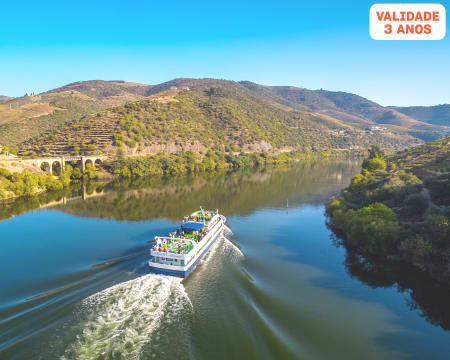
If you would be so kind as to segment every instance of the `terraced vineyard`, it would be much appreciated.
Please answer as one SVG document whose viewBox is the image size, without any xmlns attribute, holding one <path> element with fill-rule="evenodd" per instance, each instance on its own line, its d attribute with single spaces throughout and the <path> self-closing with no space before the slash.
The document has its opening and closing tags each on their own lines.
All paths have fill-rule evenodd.
<svg viewBox="0 0 450 360">
<path fill-rule="evenodd" d="M 78 120 L 72 121 L 25 142 L 20 145 L 20 155 L 49 155 L 102 153 L 115 156 L 118 152 L 130 155 L 155 153 L 160 151 L 169 152 L 188 151 L 202 152 L 212 148 L 233 151 L 288 151 L 292 150 L 311 151 L 331 149 L 340 149 L 344 150 L 366 148 L 373 144 L 392 149 L 399 149 L 420 143 L 417 139 L 404 134 L 382 133 L 370 134 L 361 129 L 347 125 L 324 115 L 284 108 L 276 104 L 266 102 L 256 97 L 240 84 L 220 81 L 209 82 L 191 90 L 166 90 L 162 88 L 148 98 L 109 109 L 96 114 L 83 116 Z"/>
<path fill-rule="evenodd" d="M 44 155 L 90 154 L 94 153 L 99 154 L 105 153 L 107 148 L 112 145 L 113 134 L 119 131 L 119 125 L 118 121 L 113 121 L 109 118 L 105 117 L 82 117 L 81 119 L 70 123 L 66 126 L 59 127 L 55 130 L 48 131 L 39 137 L 26 142 L 22 145 L 19 154 L 22 155 L 31 155 L 35 154 Z"/>
<path fill-rule="evenodd" d="M 88 81 L 70 84 L 42 94 L 11 99 L 0 104 L 0 144 L 14 147 L 27 140 L 49 131 L 56 131 L 60 126 L 89 114 L 93 114 L 111 107 L 135 101 L 143 98 L 152 86 L 115 81 Z"/>
</svg>

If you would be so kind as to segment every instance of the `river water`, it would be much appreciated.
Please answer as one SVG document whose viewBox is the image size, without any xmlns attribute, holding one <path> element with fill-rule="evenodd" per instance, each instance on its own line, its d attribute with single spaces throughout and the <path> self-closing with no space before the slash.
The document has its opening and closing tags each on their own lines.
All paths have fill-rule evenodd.
<svg viewBox="0 0 450 360">
<path fill-rule="evenodd" d="M 64 197 L 57 196 L 26 200 L 2 206 L 0 228 L 0 359 L 361 359 L 448 359 L 450 352 L 450 296 L 448 287 L 436 283 L 412 268 L 361 258 L 338 246 L 326 226 L 324 203 L 346 185 L 361 166 L 358 161 L 322 162 L 304 162 L 290 169 L 277 169 L 265 172 L 239 173 L 164 181 L 155 179 L 79 189 L 79 193 Z M 218 241 L 189 277 L 184 280 L 149 273 L 147 264 L 150 240 L 156 235 L 163 235 L 173 230 L 179 219 L 200 206 L 218 210 L 224 214 L 233 233 Z"/>
</svg>

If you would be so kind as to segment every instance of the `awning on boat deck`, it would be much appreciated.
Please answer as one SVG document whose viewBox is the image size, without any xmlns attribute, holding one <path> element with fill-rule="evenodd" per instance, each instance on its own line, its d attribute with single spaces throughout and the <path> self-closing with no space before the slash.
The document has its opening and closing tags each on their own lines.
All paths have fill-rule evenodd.
<svg viewBox="0 0 450 360">
<path fill-rule="evenodd" d="M 205 225 L 204 223 L 200 222 L 195 222 L 191 221 L 186 223 L 185 223 L 181 225 L 182 230 L 183 229 L 187 229 L 195 231 L 198 231 L 202 229 Z"/>
</svg>

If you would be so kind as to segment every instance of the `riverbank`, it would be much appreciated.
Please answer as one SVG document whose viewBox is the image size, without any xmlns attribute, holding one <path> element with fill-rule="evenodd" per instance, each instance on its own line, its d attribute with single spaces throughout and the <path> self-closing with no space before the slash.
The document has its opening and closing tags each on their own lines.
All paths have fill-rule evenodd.
<svg viewBox="0 0 450 360">
<path fill-rule="evenodd" d="M 265 152 L 255 153 L 236 153 L 210 150 L 205 153 L 184 152 L 171 154 L 165 153 L 135 157 L 121 157 L 107 161 L 97 167 L 91 163 L 87 163 L 83 174 L 79 168 L 66 165 L 63 171 L 59 173 L 57 177 L 38 169 L 31 169 L 24 167 L 20 167 L 20 160 L 13 162 L 13 167 L 5 168 L 0 167 L 0 201 L 25 196 L 34 196 L 49 191 L 60 191 L 68 187 L 71 182 L 85 181 L 99 179 L 110 181 L 120 179 L 133 179 L 145 177 L 160 176 L 168 177 L 201 174 L 206 173 L 283 166 L 306 160 L 335 159 L 344 159 L 363 156 L 363 151 L 354 152 L 333 150 L 316 152 L 304 152 L 294 151 L 275 154 Z"/>
<path fill-rule="evenodd" d="M 99 175 L 94 166 L 88 163 L 83 174 L 79 168 L 73 168 L 67 164 L 57 177 L 52 174 L 44 172 L 40 173 L 33 173 L 28 170 L 24 170 L 20 172 L 12 172 L 4 168 L 0 168 L 0 201 L 8 200 L 20 197 L 32 197 L 45 192 L 54 192 L 61 191 L 69 187 L 72 182 L 79 182 L 97 179 Z"/>
<path fill-rule="evenodd" d="M 345 159 L 365 156 L 361 150 L 356 152 L 333 150 L 312 152 L 306 152 L 294 151 L 275 154 L 266 152 L 252 153 L 238 153 L 208 150 L 206 153 L 197 153 L 190 151 L 170 154 L 166 153 L 161 153 L 153 155 L 137 157 L 130 157 L 112 160 L 104 163 L 103 167 L 109 173 L 119 178 L 137 178 L 157 175 L 162 176 L 174 176 L 198 174 L 222 171 L 231 171 L 289 165 L 299 161 L 329 159 Z"/>
<path fill-rule="evenodd" d="M 450 282 L 450 136 L 424 145 L 400 152 L 392 156 L 384 157 L 377 149 L 373 149 L 369 158 L 364 161 L 362 171 L 352 179 L 351 185 L 345 189 L 327 205 L 326 211 L 329 218 L 329 226 L 338 237 L 341 244 L 351 251 L 364 255 L 383 257 L 395 261 L 403 261 L 413 265 L 424 271 L 437 280 Z"/>
<path fill-rule="evenodd" d="M 81 181 L 72 181 L 64 190 L 43 192 L 34 196 L 23 197 L 2 201 L 0 208 L 0 220 L 10 218 L 35 209 L 64 207 L 73 210 L 76 215 L 85 216 L 94 212 L 98 215 L 108 218 L 124 219 L 124 212 L 129 214 L 128 220 L 141 221 L 151 214 L 156 217 L 166 213 L 169 208 L 172 213 L 177 209 L 175 221 L 200 204 L 204 206 L 210 205 L 214 207 L 219 204 L 210 204 L 210 199 L 214 186 L 222 188 L 221 193 L 225 193 L 244 189 L 248 197 L 245 201 L 247 207 L 259 199 L 262 193 L 267 192 L 264 184 L 270 176 L 273 190 L 278 189 L 281 194 L 285 189 L 286 174 L 295 174 L 300 177 L 309 176 L 314 173 L 318 183 L 323 176 L 330 176 L 327 169 L 339 169 L 342 164 L 351 169 L 351 173 L 355 174 L 360 169 L 361 159 L 331 161 L 327 160 L 300 161 L 291 166 L 267 168 L 256 168 L 231 171 L 219 171 L 194 175 L 166 176 L 154 176 L 135 178 L 115 178 Z M 140 205 L 133 209 L 126 208 L 126 199 L 137 198 Z M 337 179 L 341 179 L 342 175 L 338 170 L 333 170 Z M 234 186 L 237 178 L 242 182 L 238 187 Z M 220 202 L 222 209 L 228 201 L 223 200 Z M 181 190 L 185 195 L 177 197 Z M 278 187 L 274 185 L 277 178 Z M 270 195 L 265 193 L 266 198 Z M 111 192 L 111 196 L 106 195 Z M 347 178 L 351 175 L 346 174 Z"/>
</svg>

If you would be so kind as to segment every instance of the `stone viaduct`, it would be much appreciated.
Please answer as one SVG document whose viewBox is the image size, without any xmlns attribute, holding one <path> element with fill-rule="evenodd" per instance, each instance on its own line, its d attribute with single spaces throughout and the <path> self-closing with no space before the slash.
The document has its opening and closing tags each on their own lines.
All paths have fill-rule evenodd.
<svg viewBox="0 0 450 360">
<path fill-rule="evenodd" d="M 102 196 L 106 195 L 105 194 L 104 190 L 98 191 L 95 189 L 90 193 L 87 192 L 86 188 L 86 184 L 83 185 L 83 190 L 82 195 L 76 196 L 69 198 L 63 197 L 58 200 L 53 201 L 45 204 L 40 205 L 40 208 L 47 208 L 52 207 L 57 205 L 66 204 L 71 201 L 76 200 L 88 200 L 86 199 Z"/>
<path fill-rule="evenodd" d="M 40 158 L 25 160 L 14 160 L 17 161 L 27 162 L 44 170 L 52 174 L 53 168 L 58 175 L 64 167 L 65 167 L 66 163 L 75 163 L 81 170 L 84 174 L 87 164 L 98 165 L 107 157 L 101 156 L 63 156 L 61 157 L 56 157 Z"/>
</svg>

